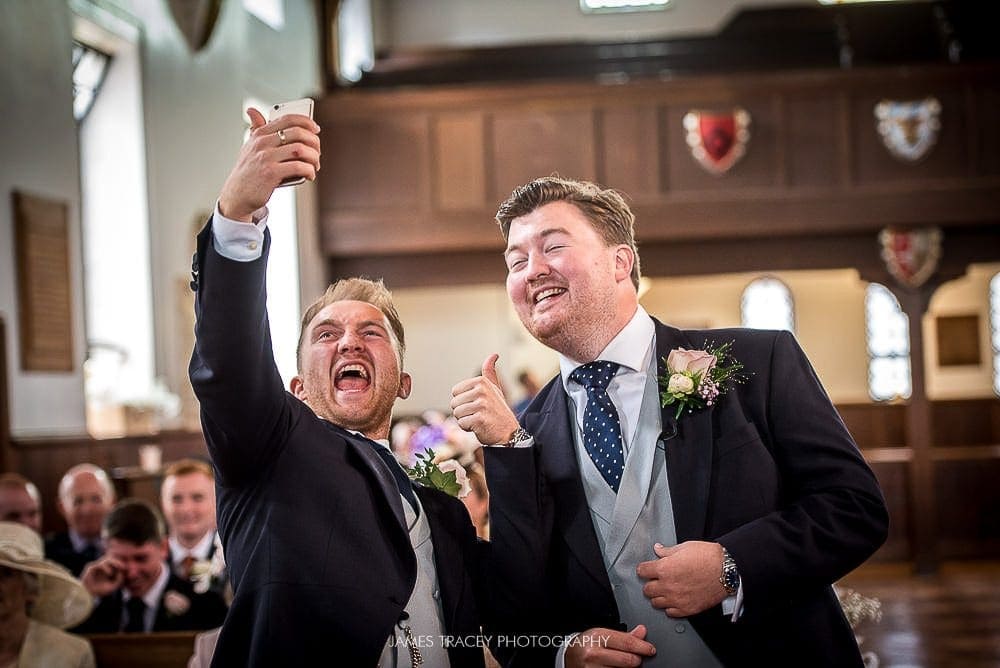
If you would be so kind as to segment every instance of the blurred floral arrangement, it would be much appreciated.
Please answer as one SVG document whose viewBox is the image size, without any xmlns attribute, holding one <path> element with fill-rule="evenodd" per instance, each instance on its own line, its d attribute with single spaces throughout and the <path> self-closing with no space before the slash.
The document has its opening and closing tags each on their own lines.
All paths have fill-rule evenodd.
<svg viewBox="0 0 1000 668">
<path fill-rule="evenodd" d="M 866 597 L 849 588 L 835 587 L 835 591 L 848 621 L 853 629 L 862 621 L 869 619 L 877 623 L 882 619 L 881 603 L 878 599 Z"/>
<path fill-rule="evenodd" d="M 469 494 L 470 486 L 465 467 L 475 462 L 475 451 L 479 444 L 474 435 L 463 430 L 454 418 L 435 411 L 427 411 L 420 416 L 402 420 L 394 426 L 391 436 L 392 449 L 411 479 L 422 484 L 461 498 Z"/>
<path fill-rule="evenodd" d="M 410 468 L 416 465 L 420 454 L 433 451 L 433 463 L 440 463 L 450 459 L 455 459 L 465 467 L 475 460 L 475 451 L 480 446 L 474 435 L 463 430 L 452 416 L 447 416 L 437 411 L 426 411 L 418 418 L 401 421 L 394 426 L 391 436 L 392 449 L 403 465 Z"/>
<path fill-rule="evenodd" d="M 866 597 L 852 589 L 835 585 L 834 590 L 846 617 L 852 629 L 855 629 L 860 622 L 867 620 L 878 623 L 882 618 L 881 602 L 876 598 Z M 876 653 L 872 651 L 863 651 L 862 658 L 866 668 L 878 668 L 880 662 Z M 854 634 L 859 646 L 863 643 L 864 637 Z"/>
</svg>

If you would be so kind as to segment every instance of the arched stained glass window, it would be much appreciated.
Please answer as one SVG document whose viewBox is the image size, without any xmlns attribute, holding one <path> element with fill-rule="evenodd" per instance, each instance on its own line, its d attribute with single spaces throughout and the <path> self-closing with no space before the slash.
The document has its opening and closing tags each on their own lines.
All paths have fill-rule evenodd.
<svg viewBox="0 0 1000 668">
<path fill-rule="evenodd" d="M 761 277 L 751 282 L 743 292 L 741 308 L 743 326 L 758 329 L 783 329 L 794 333 L 794 305 L 790 290 L 782 281 L 772 277 Z"/>
<path fill-rule="evenodd" d="M 866 334 L 869 362 L 869 395 L 877 401 L 886 401 L 898 398 L 908 398 L 911 393 L 909 323 L 896 298 L 884 285 L 872 283 L 867 287 L 865 304 L 866 314 Z"/>
</svg>

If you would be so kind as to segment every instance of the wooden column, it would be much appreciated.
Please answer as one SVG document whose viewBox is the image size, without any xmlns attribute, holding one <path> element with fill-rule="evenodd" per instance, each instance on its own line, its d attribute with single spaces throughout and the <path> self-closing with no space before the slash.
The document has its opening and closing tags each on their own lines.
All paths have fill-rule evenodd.
<svg viewBox="0 0 1000 668">
<path fill-rule="evenodd" d="M 917 289 L 908 290 L 896 287 L 894 291 L 904 312 L 909 320 L 911 379 L 911 395 L 908 402 L 905 420 L 907 443 L 912 450 L 910 489 L 914 569 L 919 573 L 934 573 L 938 567 L 938 558 L 935 541 L 936 531 L 936 498 L 934 482 L 934 462 L 932 456 L 933 417 L 926 390 L 923 318 L 936 285 L 926 284 Z"/>
</svg>

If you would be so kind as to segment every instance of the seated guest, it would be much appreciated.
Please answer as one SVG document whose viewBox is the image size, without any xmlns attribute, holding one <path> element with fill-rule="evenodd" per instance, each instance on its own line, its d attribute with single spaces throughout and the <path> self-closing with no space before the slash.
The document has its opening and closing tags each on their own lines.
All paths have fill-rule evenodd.
<svg viewBox="0 0 1000 668">
<path fill-rule="evenodd" d="M 221 546 L 216 528 L 216 509 L 214 471 L 209 463 L 195 459 L 183 459 L 172 464 L 167 468 L 161 490 L 161 505 L 168 529 L 169 559 L 173 572 L 183 579 L 193 581 L 196 591 L 203 592 L 209 589 L 220 592 L 225 591 L 227 580 Z"/>
<path fill-rule="evenodd" d="M 141 499 L 126 499 L 117 505 L 105 519 L 103 534 L 106 546 L 105 556 L 85 567 L 82 577 L 83 586 L 99 600 L 90 617 L 73 631 L 80 633 L 91 633 L 202 630 L 220 626 L 226 614 L 227 608 L 221 597 L 214 593 L 197 594 L 190 582 L 181 579 L 172 573 L 166 562 L 168 550 L 164 523 L 155 507 Z"/>
<path fill-rule="evenodd" d="M 0 473 L 0 521 L 16 522 L 29 527 L 37 533 L 41 533 L 41 508 L 40 497 L 37 487 L 27 479 L 16 473 Z"/>
<path fill-rule="evenodd" d="M 95 659 L 90 643 L 85 639 L 71 635 L 61 630 L 86 618 L 91 609 L 92 599 L 78 581 L 61 566 L 43 558 L 42 539 L 36 532 L 20 523 L 0 522 L 0 666 L 16 666 L 20 668 L 93 668 Z"/>
<path fill-rule="evenodd" d="M 53 535 L 46 540 L 45 549 L 47 557 L 67 567 L 74 575 L 79 577 L 85 565 L 103 555 L 104 547 L 101 536 L 102 523 L 115 501 L 114 489 L 107 475 L 100 467 L 84 462 L 71 468 L 62 476 L 58 491 L 58 507 L 67 524 L 67 530 Z"/>
</svg>

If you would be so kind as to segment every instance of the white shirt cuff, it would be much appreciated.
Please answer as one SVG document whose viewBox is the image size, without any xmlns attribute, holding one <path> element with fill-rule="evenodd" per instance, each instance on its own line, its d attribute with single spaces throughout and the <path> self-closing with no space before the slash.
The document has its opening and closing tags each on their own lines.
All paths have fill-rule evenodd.
<svg viewBox="0 0 1000 668">
<path fill-rule="evenodd" d="M 734 623 L 740 618 L 743 610 L 743 600 L 744 592 L 741 579 L 736 594 L 728 597 L 721 602 L 723 615 L 731 615 L 730 621 Z"/>
<path fill-rule="evenodd" d="M 523 448 L 532 447 L 534 443 L 533 437 L 530 436 L 526 439 L 515 442 L 512 446 L 509 446 L 505 443 L 495 444 L 491 444 L 484 447 L 507 448 L 505 447 L 519 448 Z"/>
<path fill-rule="evenodd" d="M 267 207 L 262 207 L 252 214 L 252 224 L 233 220 L 222 215 L 216 202 L 212 225 L 214 246 L 220 255 L 234 261 L 249 262 L 258 259 L 262 256 L 264 236 L 268 215 Z"/>
<path fill-rule="evenodd" d="M 569 645 L 580 633 L 573 633 L 564 637 L 563 644 L 558 650 L 556 655 L 554 664 L 555 668 L 565 668 L 565 655 Z"/>
</svg>

